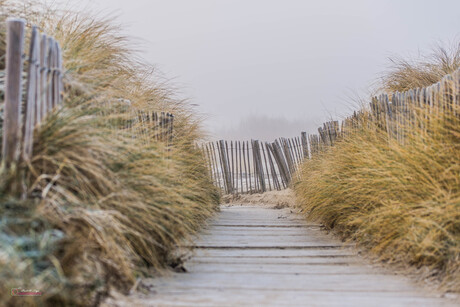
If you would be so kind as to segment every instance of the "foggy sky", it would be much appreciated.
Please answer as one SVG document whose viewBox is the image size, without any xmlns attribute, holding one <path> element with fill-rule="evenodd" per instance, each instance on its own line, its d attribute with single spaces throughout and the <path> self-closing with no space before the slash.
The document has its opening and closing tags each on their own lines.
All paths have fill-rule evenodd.
<svg viewBox="0 0 460 307">
<path fill-rule="evenodd" d="M 181 89 L 180 97 L 189 97 L 199 111 L 207 115 L 206 126 L 216 137 L 223 135 L 240 134 L 249 117 L 271 119 L 278 123 L 284 120 L 291 120 L 296 123 L 293 129 L 298 129 L 298 123 L 305 122 L 305 130 L 310 131 L 327 119 L 347 115 L 352 107 L 352 97 L 358 95 L 364 97 L 381 72 L 389 66 L 388 57 L 392 55 L 413 56 L 430 49 L 439 41 L 451 41 L 458 37 L 460 29 L 460 1 L 366 1 L 248 0 L 94 0 L 84 8 L 94 12 L 115 13 L 124 25 L 126 33 L 140 41 L 144 58 L 157 67 L 170 79 L 173 85 Z M 283 131 L 284 134 L 298 134 L 298 131 Z M 256 138 L 251 132 L 244 128 L 243 132 Z M 275 126 L 273 134 L 279 132 Z"/>
</svg>

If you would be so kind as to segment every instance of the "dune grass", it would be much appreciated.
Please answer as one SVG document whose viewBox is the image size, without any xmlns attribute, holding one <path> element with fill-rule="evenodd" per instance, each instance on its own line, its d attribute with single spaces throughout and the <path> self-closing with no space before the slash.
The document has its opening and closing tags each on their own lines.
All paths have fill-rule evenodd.
<svg viewBox="0 0 460 307">
<path fill-rule="evenodd" d="M 193 144 L 201 138 L 200 119 L 184 102 L 175 100 L 172 91 L 153 74 L 153 69 L 138 58 L 113 20 L 98 18 L 68 11 L 53 11 L 30 1 L 25 5 L 17 2 L 0 0 L 0 69 L 4 69 L 4 21 L 7 16 L 21 16 L 31 24 L 38 24 L 44 32 L 55 37 L 61 43 L 66 71 L 64 105 L 50 114 L 35 131 L 32 163 L 18 165 L 17 170 L 25 170 L 26 199 L 21 199 L 7 190 L 8 183 L 17 179 L 16 175 L 3 172 L 0 181 L 0 276 L 1 284 L 0 305 L 98 305 L 113 287 L 125 294 L 139 276 L 161 273 L 167 266 L 178 262 L 171 255 L 179 242 L 200 228 L 208 217 L 217 209 L 219 195 L 207 174 L 205 160 Z M 159 131 L 152 125 L 135 123 L 127 129 L 126 122 L 134 118 L 139 110 L 172 112 L 175 116 L 173 144 L 155 140 L 154 135 Z M 19 298 L 9 296 L 12 287 L 38 289 L 45 294 L 39 298 Z"/>
<path fill-rule="evenodd" d="M 392 93 L 396 91 L 403 92 L 412 89 L 426 87 L 438 82 L 443 77 L 456 71 L 460 66 L 460 41 L 449 43 L 440 43 L 426 56 L 420 56 L 417 58 L 408 59 L 401 57 L 394 57 L 390 59 L 392 64 L 382 77 L 381 89 L 388 93 Z"/>
<path fill-rule="evenodd" d="M 332 147 L 306 161 L 301 170 L 302 179 L 295 183 L 296 201 L 310 219 L 319 220 L 347 240 L 353 240 L 384 261 L 408 268 L 418 273 L 420 277 L 438 282 L 443 290 L 460 292 L 460 117 L 459 104 L 451 106 L 451 112 L 434 112 L 428 117 L 423 106 L 413 110 L 417 114 L 415 124 L 400 125 L 400 129 L 406 131 L 407 137 L 403 142 L 388 137 L 388 133 L 374 120 L 368 110 L 362 109 L 361 128 L 341 139 Z M 429 66 L 403 67 L 388 76 L 389 83 L 383 85 L 390 91 L 405 89 L 407 80 L 416 80 L 421 72 L 428 74 L 435 68 Z M 451 82 L 446 86 L 454 93 L 458 93 L 458 85 Z M 446 105 L 443 96 L 438 98 L 439 103 Z M 440 63 L 446 54 L 440 53 Z"/>
</svg>

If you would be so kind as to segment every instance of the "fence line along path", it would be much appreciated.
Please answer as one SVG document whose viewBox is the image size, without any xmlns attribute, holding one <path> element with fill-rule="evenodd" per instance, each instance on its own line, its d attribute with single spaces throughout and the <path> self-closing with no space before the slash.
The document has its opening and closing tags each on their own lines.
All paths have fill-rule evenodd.
<svg viewBox="0 0 460 307">
<path fill-rule="evenodd" d="M 372 98 L 368 108 L 364 108 L 341 121 L 328 121 L 318 128 L 318 134 L 307 134 L 303 131 L 300 138 L 280 138 L 271 143 L 254 140 L 250 142 L 233 141 L 229 142 L 222 140 L 201 145 L 201 150 L 208 163 L 209 173 L 214 183 L 225 194 L 259 193 L 271 190 L 280 190 L 288 187 L 294 177 L 299 176 L 298 170 L 302 161 L 322 152 L 335 145 L 338 140 L 346 138 L 356 132 L 369 128 L 371 122 L 374 128 L 383 131 L 387 136 L 388 141 L 395 140 L 403 146 L 417 129 L 419 135 L 427 135 L 431 133 L 430 126 L 435 125 L 440 121 L 449 122 L 449 116 L 460 117 L 460 68 L 451 74 L 445 76 L 437 83 L 427 87 L 412 89 L 402 93 L 382 94 Z"/>
<path fill-rule="evenodd" d="M 277 210 L 260 207 L 237 206 L 224 208 L 194 244 L 195 249 L 194 256 L 184 264 L 188 272 L 182 273 L 174 273 L 170 276 L 145 280 L 141 283 L 142 287 L 151 289 L 151 293 L 129 296 L 129 304 L 141 306 L 354 306 L 456 306 L 449 300 L 440 298 L 412 284 L 407 278 L 393 274 L 368 264 L 358 255 L 352 246 L 347 246 L 325 234 L 317 224 L 308 224 L 298 215 L 291 213 L 289 209 Z"/>
<path fill-rule="evenodd" d="M 30 30 L 26 30 L 26 23 L 23 19 L 15 18 L 8 18 L 6 22 L 6 49 L 4 78 L 0 78 L 0 87 L 4 92 L 3 117 L 4 121 L 1 125 L 2 134 L 1 163 L 3 168 L 18 172 L 17 164 L 30 163 L 33 151 L 34 130 L 44 122 L 49 114 L 62 108 L 64 97 L 64 84 L 63 79 L 65 72 L 60 44 L 52 37 L 40 32 L 38 26 L 32 26 Z M 113 124 L 112 128 L 121 133 L 127 132 L 132 138 L 141 138 L 147 144 L 154 141 L 167 143 L 168 150 L 173 144 L 174 126 L 174 115 L 170 113 L 140 110 L 132 106 L 128 100 L 119 99 L 127 103 L 123 115 L 125 120 Z M 23 183 L 19 184 L 11 183 L 10 190 L 20 193 L 25 197 L 28 189 Z M 26 44 L 28 50 L 24 51 Z"/>
</svg>

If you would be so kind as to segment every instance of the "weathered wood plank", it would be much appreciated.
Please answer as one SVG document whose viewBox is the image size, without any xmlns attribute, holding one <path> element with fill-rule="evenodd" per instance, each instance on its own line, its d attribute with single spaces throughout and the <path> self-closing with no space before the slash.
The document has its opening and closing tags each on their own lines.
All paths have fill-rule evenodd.
<svg viewBox="0 0 460 307">
<path fill-rule="evenodd" d="M 151 305 L 162 306 L 316 306 L 353 307 L 357 306 L 394 307 L 412 306 L 423 307 L 433 307 L 456 306 L 451 303 L 434 298 L 414 296 L 409 293 L 382 293 L 378 291 L 370 292 L 355 292 L 338 291 L 330 293 L 325 291 L 318 291 L 306 289 L 298 291 L 294 290 L 261 289 L 247 290 L 222 288 L 212 287 L 214 288 L 202 289 L 172 289 L 167 292 L 160 292 L 155 299 L 149 299 L 145 300 L 145 306 Z"/>
<path fill-rule="evenodd" d="M 3 128 L 2 151 L 2 163 L 5 167 L 9 167 L 11 163 L 17 162 L 19 157 L 19 142 L 21 139 L 21 110 L 20 112 L 22 97 L 22 80 L 23 62 L 22 57 L 24 46 L 24 32 L 25 24 L 24 20 L 20 19 L 9 18 L 7 21 L 7 31 L 6 69 L 5 92 L 4 119 Z"/>
<path fill-rule="evenodd" d="M 37 75 L 39 56 L 38 52 L 39 48 L 39 35 L 38 28 L 34 26 L 32 29 L 32 33 L 30 41 L 28 73 L 27 75 L 26 94 L 25 113 L 22 134 L 23 134 L 22 153 L 22 160 L 29 162 L 32 154 L 33 144 L 33 134 L 36 121 L 36 115 L 37 111 L 36 106 L 37 93 L 36 91 L 38 84 Z"/>
<path fill-rule="evenodd" d="M 305 249 L 301 250 L 285 249 L 270 250 L 253 248 L 249 250 L 235 249 L 196 249 L 194 252 L 194 256 L 198 257 L 202 256 L 230 258 L 231 257 L 241 257 L 254 258 L 265 257 L 274 258 L 272 257 L 282 258 L 297 257 L 295 258 L 310 257 L 317 257 L 340 256 L 356 256 L 357 252 L 351 248 L 341 249 L 343 248 L 331 249 Z"/>
</svg>

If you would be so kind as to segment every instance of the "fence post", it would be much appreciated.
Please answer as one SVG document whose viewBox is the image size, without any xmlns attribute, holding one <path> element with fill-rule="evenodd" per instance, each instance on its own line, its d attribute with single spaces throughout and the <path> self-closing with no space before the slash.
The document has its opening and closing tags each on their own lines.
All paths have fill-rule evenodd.
<svg viewBox="0 0 460 307">
<path fill-rule="evenodd" d="M 272 187 L 269 173 L 269 169 L 266 156 L 264 147 L 264 143 L 262 143 L 261 150 L 262 148 L 263 158 L 267 175 L 267 176 L 269 187 L 270 192 L 272 189 Z M 263 165 L 262 168 L 263 170 Z"/>
<path fill-rule="evenodd" d="M 53 59 L 54 51 L 54 40 L 52 37 L 48 37 L 48 41 L 46 45 L 47 51 L 47 57 L 46 55 L 47 65 L 48 69 L 47 70 L 46 94 L 47 98 L 47 108 L 46 106 L 47 112 L 49 112 L 53 109 L 54 105 L 53 104 L 53 90 L 52 86 L 53 82 L 53 77 L 54 73 L 53 72 L 54 64 Z"/>
<path fill-rule="evenodd" d="M 306 132 L 301 132 L 301 139 L 303 152 L 303 156 L 304 158 L 308 158 L 308 153 L 307 136 Z"/>
<path fill-rule="evenodd" d="M 48 111 L 47 96 L 47 92 L 46 88 L 47 84 L 47 74 L 48 66 L 47 53 L 47 49 L 48 37 L 43 33 L 41 37 L 40 48 L 40 91 L 39 89 L 40 97 L 40 118 L 39 122 L 45 118 Z"/>
<path fill-rule="evenodd" d="M 37 112 L 36 105 L 36 100 L 38 95 L 36 95 L 37 83 L 37 75 L 36 73 L 37 69 L 38 53 L 39 37 L 38 28 L 34 26 L 32 30 L 32 34 L 30 42 L 29 63 L 27 79 L 27 87 L 25 109 L 25 113 L 23 127 L 22 157 L 24 161 L 29 162 L 32 154 L 33 138 L 33 133 L 36 122 L 35 113 Z"/>
<path fill-rule="evenodd" d="M 246 149 L 246 145 L 244 141 L 243 142 L 243 159 L 245 172 L 246 186 L 246 192 L 248 193 L 250 190 L 250 184 L 248 185 L 249 180 L 248 179 L 248 172 L 246 160 L 246 154 L 245 156 Z"/>
<path fill-rule="evenodd" d="M 226 144 L 224 140 L 220 140 L 219 143 L 221 158 L 221 164 L 222 166 L 224 179 L 226 183 L 226 193 L 230 195 L 233 191 L 232 183 L 230 173 L 228 159 L 228 153 L 226 149 Z"/>
<path fill-rule="evenodd" d="M 253 140 L 252 142 L 253 152 L 255 167 L 255 174 L 258 179 L 259 183 L 259 191 L 265 192 L 266 190 L 265 180 L 263 171 L 263 167 L 261 157 L 259 142 L 258 140 Z"/>
<path fill-rule="evenodd" d="M 22 94 L 22 80 L 23 62 L 22 57 L 24 46 L 24 30 L 25 24 L 24 20 L 11 18 L 7 20 L 6 55 L 6 68 L 4 117 L 2 147 L 2 166 L 8 168 L 13 163 L 18 161 L 19 154 L 18 147 L 21 137 L 21 127 L 20 122 Z"/>
<path fill-rule="evenodd" d="M 241 189 L 240 187 L 241 193 L 242 195 L 243 193 L 243 179 L 242 162 L 242 154 L 241 150 L 242 150 L 241 146 L 241 142 L 239 140 L 238 143 L 239 151 L 238 149 L 239 159 L 239 164 L 240 171 L 239 173 L 240 177 L 240 181 Z"/>
</svg>

